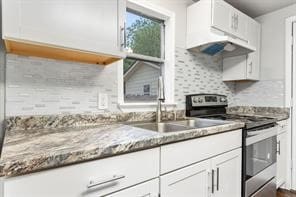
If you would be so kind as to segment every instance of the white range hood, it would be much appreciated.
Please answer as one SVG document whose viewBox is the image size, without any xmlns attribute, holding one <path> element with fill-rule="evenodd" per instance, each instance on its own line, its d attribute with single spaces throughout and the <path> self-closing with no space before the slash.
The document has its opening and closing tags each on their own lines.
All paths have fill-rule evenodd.
<svg viewBox="0 0 296 197">
<path fill-rule="evenodd" d="M 221 54 L 225 57 L 229 57 L 242 55 L 250 53 L 256 51 L 255 47 L 239 39 L 233 38 L 230 36 L 224 36 L 206 34 L 208 35 L 205 37 L 201 36 L 198 38 L 191 39 L 196 41 L 188 43 L 187 44 L 187 49 L 198 52 L 202 52 L 209 55 L 214 55 Z M 195 36 L 199 36 L 197 35 L 195 34 Z"/>
</svg>

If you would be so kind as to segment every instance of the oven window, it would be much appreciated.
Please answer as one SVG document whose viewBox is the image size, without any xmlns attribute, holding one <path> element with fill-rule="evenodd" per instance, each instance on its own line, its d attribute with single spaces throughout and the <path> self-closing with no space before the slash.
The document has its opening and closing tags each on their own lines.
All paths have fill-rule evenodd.
<svg viewBox="0 0 296 197">
<path fill-rule="evenodd" d="M 275 163 L 276 163 L 276 148 L 277 150 L 276 136 L 273 136 L 273 137 L 263 140 L 254 144 L 248 145 L 246 148 L 246 173 L 247 177 L 246 178 L 248 179 L 254 176 L 263 170 Z"/>
</svg>

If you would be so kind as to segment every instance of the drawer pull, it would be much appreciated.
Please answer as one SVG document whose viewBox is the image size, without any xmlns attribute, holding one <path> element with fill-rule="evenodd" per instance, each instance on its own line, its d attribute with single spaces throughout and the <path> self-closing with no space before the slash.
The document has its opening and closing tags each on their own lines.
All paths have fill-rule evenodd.
<svg viewBox="0 0 296 197">
<path fill-rule="evenodd" d="M 88 189 L 90 189 L 94 187 L 98 186 L 112 182 L 117 181 L 126 177 L 123 175 L 114 175 L 113 177 L 105 180 L 95 181 L 91 180 L 87 186 Z"/>
<path fill-rule="evenodd" d="M 212 191 L 211 191 L 213 195 L 214 193 L 214 180 L 215 172 L 216 171 L 212 170 L 212 186 L 211 187 Z"/>
</svg>

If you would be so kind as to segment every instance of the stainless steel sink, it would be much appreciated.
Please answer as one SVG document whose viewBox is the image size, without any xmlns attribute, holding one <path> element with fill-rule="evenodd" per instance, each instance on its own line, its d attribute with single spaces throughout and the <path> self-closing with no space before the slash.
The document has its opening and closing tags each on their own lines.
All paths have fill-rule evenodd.
<svg viewBox="0 0 296 197">
<path fill-rule="evenodd" d="M 221 125 L 229 123 L 228 121 L 215 120 L 207 119 L 201 119 L 195 118 L 197 119 L 191 119 L 180 121 L 176 121 L 157 123 L 153 122 L 145 123 L 133 123 L 127 124 L 134 127 L 155 131 L 158 132 L 168 133 L 169 132 L 173 132 L 184 131 L 197 128 L 203 128 Z"/>
<path fill-rule="evenodd" d="M 229 122 L 227 121 L 216 120 L 206 119 L 192 119 L 188 120 L 180 121 L 176 122 L 176 124 L 186 126 L 186 127 L 203 128 L 215 126 L 226 124 Z"/>
<path fill-rule="evenodd" d="M 134 124 L 130 124 L 130 126 L 136 127 L 149 130 L 160 132 L 166 133 L 168 132 L 172 132 L 188 130 L 193 129 L 193 128 L 188 127 L 184 125 L 175 124 L 169 123 L 138 123 Z"/>
</svg>

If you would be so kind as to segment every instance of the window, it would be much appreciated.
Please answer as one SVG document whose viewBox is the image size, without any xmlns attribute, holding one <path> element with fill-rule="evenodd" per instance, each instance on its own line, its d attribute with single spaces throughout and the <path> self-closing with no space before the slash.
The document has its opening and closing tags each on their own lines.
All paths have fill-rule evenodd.
<svg viewBox="0 0 296 197">
<path fill-rule="evenodd" d="M 120 106 L 138 106 L 147 105 L 151 106 L 156 104 L 157 100 L 157 96 L 158 80 L 159 76 L 163 76 L 164 80 L 166 99 L 166 103 L 172 103 L 174 92 L 174 54 L 175 47 L 174 42 L 174 13 L 157 6 L 135 0 L 128 0 L 127 5 L 125 35 L 125 45 L 127 56 L 119 66 L 122 72 L 119 72 L 119 83 L 124 84 L 119 87 L 119 102 Z"/>
<path fill-rule="evenodd" d="M 146 85 L 144 85 L 143 89 L 144 95 L 150 96 L 150 84 Z"/>
<path fill-rule="evenodd" d="M 139 13 L 136 11 L 127 8 L 126 23 L 126 49 L 130 56 L 134 56 L 132 54 L 142 55 L 146 56 L 159 58 L 163 58 L 164 50 L 163 44 L 164 44 L 163 40 L 164 30 L 164 21 L 159 19 L 152 18 Z M 141 57 L 144 58 L 146 57 Z"/>
<path fill-rule="evenodd" d="M 126 21 L 126 48 L 128 55 L 123 64 L 124 86 L 125 93 L 124 98 L 124 103 L 132 103 L 143 102 L 147 103 L 152 102 L 156 102 L 157 97 L 158 79 L 162 74 L 162 68 L 164 60 L 163 58 L 164 50 L 163 42 L 164 34 L 164 21 L 162 20 L 146 16 L 136 11 L 127 8 Z M 151 90 L 149 85 L 146 84 L 151 84 Z"/>
<path fill-rule="evenodd" d="M 127 69 L 124 73 L 124 99 L 125 103 L 133 103 L 144 102 L 146 103 L 155 102 L 157 99 L 158 77 L 161 76 L 161 68 L 163 64 L 149 62 L 145 61 L 137 60 L 126 59 L 123 64 L 130 64 Z"/>
</svg>

